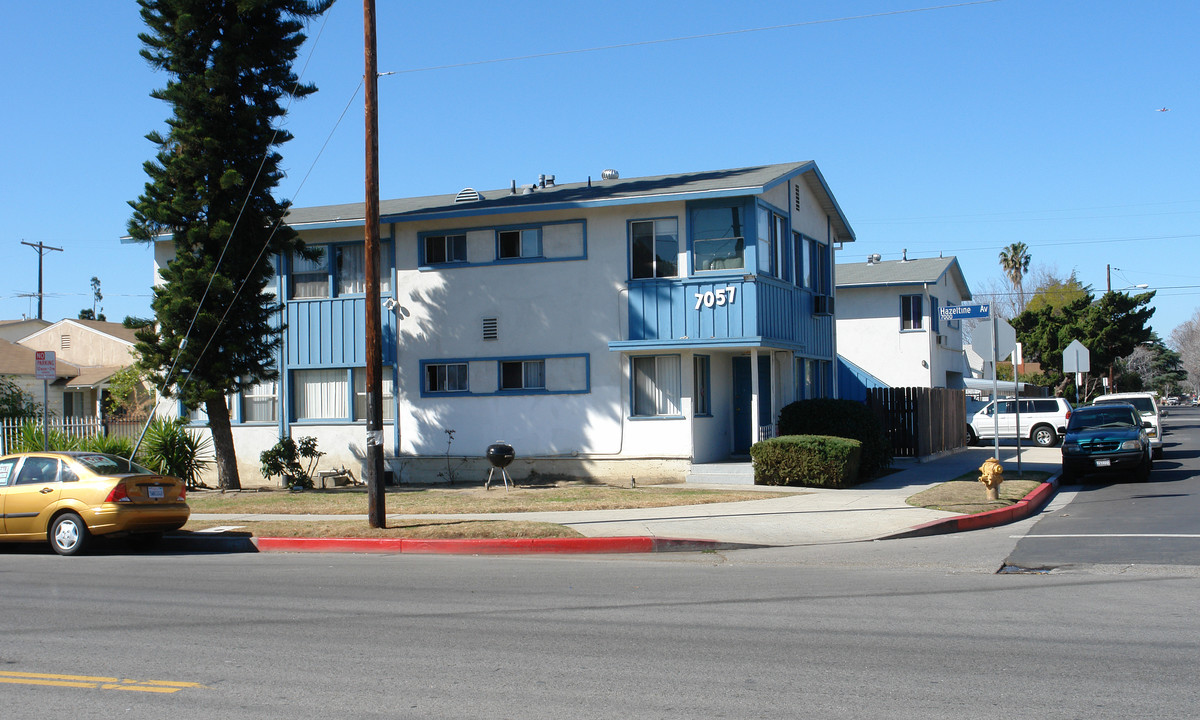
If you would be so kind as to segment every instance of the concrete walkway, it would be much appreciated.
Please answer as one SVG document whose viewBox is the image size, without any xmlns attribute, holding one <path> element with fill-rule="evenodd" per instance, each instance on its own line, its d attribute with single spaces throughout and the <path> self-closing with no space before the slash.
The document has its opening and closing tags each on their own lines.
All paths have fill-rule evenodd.
<svg viewBox="0 0 1200 720">
<path fill-rule="evenodd" d="M 795 488 L 787 497 L 732 503 L 621 510 L 436 515 L 443 519 L 505 519 L 550 522 L 569 526 L 589 538 L 635 538 L 701 540 L 726 545 L 782 546 L 837 543 L 878 539 L 903 534 L 930 533 L 966 529 L 955 525 L 955 514 L 907 506 L 905 500 L 914 494 L 977 469 L 993 452 L 992 446 L 970 448 L 923 461 L 900 459 L 893 464 L 898 471 L 878 480 L 848 489 Z M 1057 474 L 1061 462 L 1058 448 L 1021 448 L 1021 468 Z M 283 516 L 197 513 L 192 517 L 213 520 L 232 526 L 273 519 L 360 519 L 366 522 L 366 516 Z M 1001 445 L 1000 460 L 1008 477 L 1017 475 L 1016 446 Z M 973 527 L 1010 521 L 1009 517 L 978 518 Z M 388 521 L 427 518 L 431 515 L 388 515 Z M 1049 486 L 1036 498 L 1039 504 L 1048 494 Z M 688 488 L 706 487 L 689 482 Z"/>
</svg>

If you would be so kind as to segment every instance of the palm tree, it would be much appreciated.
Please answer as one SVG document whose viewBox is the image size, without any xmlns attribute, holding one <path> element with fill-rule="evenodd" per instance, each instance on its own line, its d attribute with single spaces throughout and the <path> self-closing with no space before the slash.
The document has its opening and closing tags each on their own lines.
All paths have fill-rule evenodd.
<svg viewBox="0 0 1200 720">
<path fill-rule="evenodd" d="M 1012 284 L 1017 289 L 1018 299 L 1017 313 L 1024 311 L 1025 303 L 1022 281 L 1024 276 L 1029 270 L 1031 259 L 1027 246 L 1022 242 L 1015 242 L 1000 252 L 999 257 L 1001 267 Z"/>
</svg>

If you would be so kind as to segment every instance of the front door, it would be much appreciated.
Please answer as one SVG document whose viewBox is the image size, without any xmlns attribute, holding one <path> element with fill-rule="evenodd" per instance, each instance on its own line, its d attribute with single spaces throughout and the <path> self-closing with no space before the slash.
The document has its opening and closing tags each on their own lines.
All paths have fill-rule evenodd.
<svg viewBox="0 0 1200 720">
<path fill-rule="evenodd" d="M 750 361 L 748 356 L 738 356 L 733 358 L 733 376 L 732 380 L 733 400 L 733 454 L 743 455 L 748 454 L 751 446 L 756 439 L 757 430 L 759 426 L 771 424 L 773 412 L 771 405 L 771 367 L 769 355 L 760 355 L 758 359 L 759 399 L 759 418 L 757 422 L 751 422 L 753 388 Z"/>
</svg>

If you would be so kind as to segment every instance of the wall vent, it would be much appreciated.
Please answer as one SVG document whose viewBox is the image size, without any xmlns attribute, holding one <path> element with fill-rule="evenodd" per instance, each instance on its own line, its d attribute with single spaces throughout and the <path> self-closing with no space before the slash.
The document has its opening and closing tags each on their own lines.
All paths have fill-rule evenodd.
<svg viewBox="0 0 1200 720">
<path fill-rule="evenodd" d="M 71 336 L 65 334 L 60 336 L 60 350 L 67 350 L 71 348 Z"/>
<path fill-rule="evenodd" d="M 493 317 L 491 318 L 483 318 L 482 322 L 483 334 L 483 340 L 498 340 L 498 318 Z"/>
<path fill-rule="evenodd" d="M 460 191 L 455 198 L 455 203 L 473 202 L 477 202 L 483 199 L 483 197 L 478 191 L 468 187 Z"/>
<path fill-rule="evenodd" d="M 799 212 L 802 210 L 801 203 L 801 189 L 799 183 L 795 183 L 793 186 L 794 190 L 794 201 L 795 211 Z"/>
</svg>

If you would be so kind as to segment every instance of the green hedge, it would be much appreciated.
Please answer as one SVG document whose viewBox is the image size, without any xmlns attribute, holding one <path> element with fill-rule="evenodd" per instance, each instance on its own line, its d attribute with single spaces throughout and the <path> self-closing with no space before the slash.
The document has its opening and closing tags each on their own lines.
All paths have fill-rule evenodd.
<svg viewBox="0 0 1200 720">
<path fill-rule="evenodd" d="M 871 479 L 891 465 L 893 455 L 891 445 L 880 422 L 866 405 L 857 401 L 836 399 L 811 399 L 792 403 L 784 407 L 780 413 L 778 435 L 823 435 L 859 440 L 862 445 L 860 475 L 863 480 Z"/>
<path fill-rule="evenodd" d="M 755 484 L 821 487 L 847 487 L 859 483 L 859 468 L 862 444 L 856 440 L 836 437 L 812 435 L 791 435 L 773 438 L 755 444 L 749 449 L 754 462 Z"/>
</svg>

